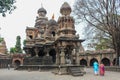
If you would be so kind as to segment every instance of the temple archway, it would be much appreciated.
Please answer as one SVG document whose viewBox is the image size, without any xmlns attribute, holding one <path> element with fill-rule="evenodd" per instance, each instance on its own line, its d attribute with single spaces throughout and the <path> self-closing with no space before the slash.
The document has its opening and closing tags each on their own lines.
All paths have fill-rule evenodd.
<svg viewBox="0 0 120 80">
<path fill-rule="evenodd" d="M 85 59 L 81 59 L 80 61 L 80 65 L 88 66 L 87 65 L 87 61 Z"/>
<path fill-rule="evenodd" d="M 44 50 L 42 49 L 41 48 L 38 54 L 39 57 L 41 57 L 45 56 Z"/>
<path fill-rule="evenodd" d="M 30 55 L 31 53 L 31 57 L 34 57 L 36 55 L 34 49 L 32 48 L 30 49 L 29 50 Z"/>
<path fill-rule="evenodd" d="M 92 58 L 90 61 L 90 66 L 93 66 L 93 64 L 96 60 L 97 63 L 98 61 L 96 58 Z"/>
<path fill-rule="evenodd" d="M 104 58 L 100 61 L 106 66 L 110 66 L 110 60 L 108 58 Z"/>
<path fill-rule="evenodd" d="M 16 67 L 20 66 L 21 62 L 19 60 L 15 60 L 14 63 Z"/>
<path fill-rule="evenodd" d="M 57 62 L 56 61 L 56 53 L 55 49 L 51 49 L 49 52 L 49 54 L 52 58 L 53 63 Z"/>
</svg>

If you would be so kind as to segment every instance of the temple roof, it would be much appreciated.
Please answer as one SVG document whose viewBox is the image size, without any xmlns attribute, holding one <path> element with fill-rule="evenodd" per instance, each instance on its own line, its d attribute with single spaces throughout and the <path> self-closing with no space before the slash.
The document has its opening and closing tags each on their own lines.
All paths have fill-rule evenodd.
<svg viewBox="0 0 120 80">
<path fill-rule="evenodd" d="M 53 25 L 57 25 L 57 23 L 54 19 L 50 19 L 48 23 L 49 26 Z"/>
<path fill-rule="evenodd" d="M 60 9 L 60 11 L 63 15 L 63 11 L 69 10 L 71 13 L 71 8 L 69 4 L 66 2 L 64 2 Z"/>
<path fill-rule="evenodd" d="M 61 7 L 60 9 L 69 9 L 67 8 L 71 9 L 71 8 L 67 2 L 64 2 L 64 3 Z"/>
<path fill-rule="evenodd" d="M 43 12 L 46 14 L 47 12 L 42 6 L 38 11 L 38 13 Z"/>
</svg>

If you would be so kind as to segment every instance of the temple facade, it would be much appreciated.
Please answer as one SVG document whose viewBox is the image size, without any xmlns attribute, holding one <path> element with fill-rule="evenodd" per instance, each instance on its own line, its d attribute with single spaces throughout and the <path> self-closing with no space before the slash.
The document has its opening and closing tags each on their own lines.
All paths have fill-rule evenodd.
<svg viewBox="0 0 120 80">
<path fill-rule="evenodd" d="M 37 13 L 38 15 L 36 18 L 34 27 L 27 27 L 26 30 L 26 43 L 24 47 L 24 51 L 25 51 L 28 57 L 31 57 L 30 61 L 26 58 L 21 59 L 21 62 L 19 59 L 19 64 L 29 64 L 34 65 L 31 63 L 34 63 L 38 65 L 45 64 L 51 64 L 62 65 L 70 63 L 72 64 L 79 65 L 92 66 L 93 62 L 95 61 L 99 62 L 97 63 L 103 62 L 105 66 L 114 66 L 116 63 L 116 56 L 115 51 L 111 49 L 94 51 L 84 51 L 84 49 L 81 43 L 85 40 L 83 40 L 79 39 L 79 35 L 76 34 L 74 19 L 70 14 L 71 14 L 72 10 L 68 3 L 66 1 L 60 8 L 60 12 L 61 14 L 56 22 L 54 19 L 54 14 L 50 20 L 46 17 L 47 12 L 42 6 L 40 9 L 39 8 Z M 15 63 L 14 61 L 13 63 Z"/>
<path fill-rule="evenodd" d="M 71 64 L 81 64 L 78 62 L 80 62 L 79 58 L 80 52 L 84 52 L 84 49 L 81 44 L 84 40 L 79 39 L 79 35 L 76 34 L 75 26 L 74 23 L 75 23 L 74 18 L 70 15 L 72 10 L 68 3 L 66 2 L 64 2 L 60 9 L 61 17 L 60 15 L 57 21 L 54 20 L 54 16 L 53 14 L 52 19 L 48 20 L 47 16 L 46 18 L 47 11 L 42 7 L 39 9 L 37 13 L 38 15 L 36 18 L 34 27 L 27 27 L 26 30 L 26 43 L 24 47 L 25 52 L 31 57 L 42 58 L 51 58 L 53 63 L 56 64 L 66 64 L 68 63 L 68 59 Z"/>
</svg>

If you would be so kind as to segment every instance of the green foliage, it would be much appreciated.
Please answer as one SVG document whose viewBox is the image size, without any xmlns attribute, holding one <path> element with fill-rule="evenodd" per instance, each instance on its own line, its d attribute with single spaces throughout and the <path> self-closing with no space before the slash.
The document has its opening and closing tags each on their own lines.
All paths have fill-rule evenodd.
<svg viewBox="0 0 120 80">
<path fill-rule="evenodd" d="M 113 46 L 111 42 L 112 42 L 112 39 L 108 38 L 103 38 L 98 42 L 100 43 L 96 44 L 95 49 L 98 50 L 102 50 L 110 48 L 113 48 Z"/>
<path fill-rule="evenodd" d="M 15 47 L 11 47 L 10 49 L 10 53 L 16 53 L 16 48 Z"/>
<path fill-rule="evenodd" d="M 10 14 L 12 10 L 13 11 L 15 8 L 16 10 L 16 6 L 12 5 L 17 1 L 13 0 L 0 0 L 0 13 L 2 13 L 2 16 L 5 17 L 7 15 L 5 14 L 8 10 L 9 12 Z"/>
<path fill-rule="evenodd" d="M 18 53 L 22 53 L 21 44 L 21 40 L 20 36 L 17 36 L 16 41 L 16 45 L 15 46 L 17 54 Z"/>
<path fill-rule="evenodd" d="M 23 43 L 24 47 L 26 43 L 26 40 L 24 40 Z"/>
<path fill-rule="evenodd" d="M 0 44 L 4 39 L 5 38 L 0 38 Z"/>
</svg>

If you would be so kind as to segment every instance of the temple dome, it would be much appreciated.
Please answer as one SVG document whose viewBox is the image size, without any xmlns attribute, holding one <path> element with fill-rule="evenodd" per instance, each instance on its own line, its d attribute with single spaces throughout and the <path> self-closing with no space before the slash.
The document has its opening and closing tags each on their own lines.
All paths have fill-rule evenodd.
<svg viewBox="0 0 120 80">
<path fill-rule="evenodd" d="M 47 12 L 42 6 L 38 11 L 38 13 L 45 12 L 43 13 L 47 14 Z"/>
<path fill-rule="evenodd" d="M 49 26 L 53 25 L 57 25 L 57 23 L 54 19 L 54 13 L 52 16 L 52 20 L 51 18 L 48 23 Z"/>
<path fill-rule="evenodd" d="M 48 23 L 49 26 L 53 25 L 57 25 L 57 23 L 54 19 L 50 19 Z"/>
<path fill-rule="evenodd" d="M 70 15 L 71 11 L 71 9 L 70 5 L 66 2 L 63 2 L 65 3 L 61 6 L 60 11 L 60 13 L 63 15 Z"/>
</svg>

